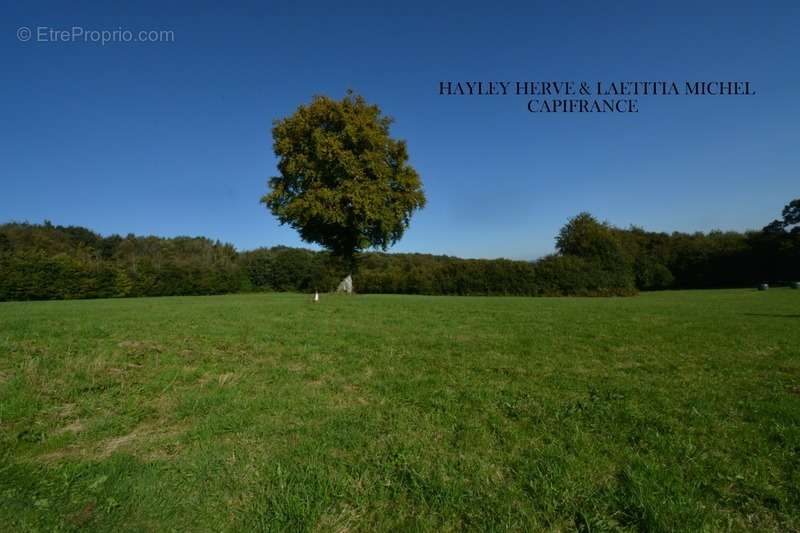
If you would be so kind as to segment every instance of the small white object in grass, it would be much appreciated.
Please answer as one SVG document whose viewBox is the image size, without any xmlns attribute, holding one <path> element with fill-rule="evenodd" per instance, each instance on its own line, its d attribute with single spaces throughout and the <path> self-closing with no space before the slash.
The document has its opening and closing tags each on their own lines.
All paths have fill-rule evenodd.
<svg viewBox="0 0 800 533">
<path fill-rule="evenodd" d="M 319 293 L 317 292 L 315 292 L 314 298 L 314 302 L 318 302 L 319 300 Z"/>
</svg>

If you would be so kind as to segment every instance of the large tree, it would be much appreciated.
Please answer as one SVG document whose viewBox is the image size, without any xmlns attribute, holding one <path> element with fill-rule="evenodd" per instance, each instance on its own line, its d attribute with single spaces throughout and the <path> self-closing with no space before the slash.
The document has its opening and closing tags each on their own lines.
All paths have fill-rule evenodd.
<svg viewBox="0 0 800 533">
<path fill-rule="evenodd" d="M 280 175 L 269 179 L 270 192 L 261 200 L 281 222 L 296 229 L 303 240 L 322 245 L 334 255 L 345 260 L 350 272 L 354 272 L 357 253 L 368 248 L 386 249 L 401 238 L 414 211 L 425 206 L 425 197 L 419 175 L 409 164 L 406 142 L 389 137 L 389 128 L 393 118 L 383 115 L 378 106 L 369 104 L 363 98 L 349 91 L 340 102 L 325 96 L 315 96 L 310 104 L 300 106 L 291 116 L 275 121 L 272 131 Z"/>
<path fill-rule="evenodd" d="M 563 255 L 573 255 L 588 259 L 605 258 L 620 255 L 620 247 L 609 224 L 600 222 L 587 212 L 581 212 L 566 223 L 560 230 L 556 238 L 556 250 Z"/>
<path fill-rule="evenodd" d="M 595 268 L 595 275 L 605 283 L 612 283 L 618 286 L 634 286 L 633 258 L 626 253 L 619 236 L 607 222 L 600 222 L 587 212 L 582 212 L 568 221 L 562 228 L 556 238 L 556 249 L 563 256 L 573 256 L 582 258 L 590 265 Z"/>
</svg>

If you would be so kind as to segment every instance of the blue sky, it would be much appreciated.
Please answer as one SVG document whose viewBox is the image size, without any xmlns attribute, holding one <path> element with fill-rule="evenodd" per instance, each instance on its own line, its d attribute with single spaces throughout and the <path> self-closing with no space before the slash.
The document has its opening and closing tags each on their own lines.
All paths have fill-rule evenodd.
<svg viewBox="0 0 800 533">
<path fill-rule="evenodd" d="M 554 235 L 569 217 L 585 210 L 620 227 L 634 224 L 657 231 L 738 230 L 761 227 L 778 216 L 782 206 L 800 195 L 800 5 L 795 2 L 646 3 L 636 2 L 594 3 L 553 2 L 537 5 L 440 3 L 433 7 L 402 2 L 386 9 L 370 3 L 239 5 L 141 3 L 123 8 L 80 2 L 21 2 L 1 8 L 3 84 L 0 94 L 0 219 L 86 226 L 104 234 L 202 235 L 232 243 L 239 249 L 302 243 L 289 227 L 281 227 L 259 202 L 276 170 L 270 135 L 271 123 L 320 93 L 340 98 L 351 87 L 395 118 L 392 133 L 408 142 L 412 164 L 421 174 L 429 202 L 394 250 L 476 257 L 534 258 L 552 252 Z M 465 80 L 750 80 L 758 94 L 748 97 L 641 97 L 639 114 L 531 115 L 525 97 L 439 97 L 438 82 Z M 20 42 L 15 33 L 19 27 L 97 30 L 168 30 L 175 33 L 172 43 Z"/>
</svg>

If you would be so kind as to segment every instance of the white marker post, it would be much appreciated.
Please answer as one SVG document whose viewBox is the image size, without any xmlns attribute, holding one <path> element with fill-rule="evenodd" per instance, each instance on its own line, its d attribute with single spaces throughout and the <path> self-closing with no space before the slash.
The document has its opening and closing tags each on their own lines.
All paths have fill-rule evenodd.
<svg viewBox="0 0 800 533">
<path fill-rule="evenodd" d="M 314 299 L 313 301 L 316 302 L 320 301 L 319 300 L 319 293 L 317 292 L 315 292 Z"/>
</svg>

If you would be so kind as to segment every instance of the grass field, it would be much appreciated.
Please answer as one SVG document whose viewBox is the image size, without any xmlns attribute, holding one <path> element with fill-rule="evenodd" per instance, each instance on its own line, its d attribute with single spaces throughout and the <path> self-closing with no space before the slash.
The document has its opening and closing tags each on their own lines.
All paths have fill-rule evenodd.
<svg viewBox="0 0 800 533">
<path fill-rule="evenodd" d="M 780 289 L 650 293 L 624 299 L 377 296 L 324 297 L 318 305 L 303 295 L 276 294 L 0 304 L 0 529 L 8 531 L 89 529 L 110 531 L 301 530 L 330 531 L 439 530 L 647 530 L 651 531 L 800 530 L 800 291 Z"/>
</svg>

